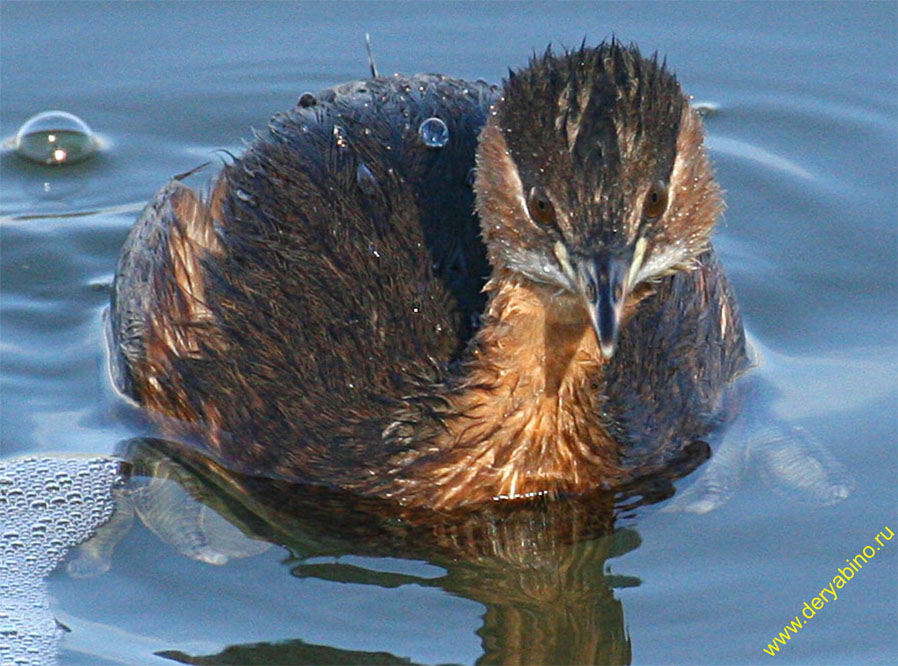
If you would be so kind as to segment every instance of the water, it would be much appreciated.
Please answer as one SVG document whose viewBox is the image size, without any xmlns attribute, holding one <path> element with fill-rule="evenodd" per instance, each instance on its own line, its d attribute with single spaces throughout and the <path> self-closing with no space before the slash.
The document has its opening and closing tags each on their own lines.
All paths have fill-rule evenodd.
<svg viewBox="0 0 898 666">
<path fill-rule="evenodd" d="M 597 639 L 607 661 L 667 662 L 896 663 L 896 540 L 886 544 L 773 658 L 761 651 L 866 546 L 886 527 L 896 530 L 896 274 L 896 9 L 891 3 L 746 5 L 566 4 L 561 5 L 101 4 L 3 3 L 0 7 L 0 138 L 12 138 L 25 120 L 42 110 L 61 109 L 77 114 L 105 139 L 104 151 L 83 163 L 51 169 L 2 154 L 0 295 L 2 456 L 6 460 L 25 455 L 108 455 L 142 430 L 111 405 L 102 363 L 102 316 L 118 250 L 141 205 L 170 177 L 213 159 L 217 148 L 238 152 L 251 127 L 294 105 L 300 94 L 368 74 L 364 32 L 370 32 L 379 71 L 436 71 L 494 82 L 548 43 L 574 45 L 614 34 L 665 54 L 686 88 L 706 109 L 711 151 L 729 206 L 716 241 L 777 395 L 771 407 L 781 419 L 812 432 L 857 481 L 850 498 L 827 507 L 808 507 L 769 489 L 757 464 L 750 466 L 730 502 L 704 515 L 665 511 L 672 500 L 643 511 L 612 537 L 582 540 L 567 548 L 532 549 L 533 561 L 516 564 L 510 554 L 456 561 L 398 538 L 386 546 L 371 535 L 337 540 L 320 525 L 295 525 L 261 553 L 247 534 L 269 534 L 283 515 L 232 533 L 211 519 L 190 544 L 234 554 L 223 567 L 182 556 L 185 545 L 161 543 L 159 520 L 137 520 L 114 548 L 106 574 L 78 579 L 61 567 L 46 580 L 47 607 L 68 632 L 49 627 L 62 664 L 159 663 L 228 651 L 235 661 L 372 661 L 404 656 L 421 663 L 469 663 L 512 651 L 512 629 Z M 498 545 L 541 532 L 511 526 Z M 178 494 L 185 513 L 207 511 Z M 694 483 L 695 475 L 678 483 L 680 494 Z M 148 518 L 143 504 L 132 505 L 136 517 Z"/>
</svg>

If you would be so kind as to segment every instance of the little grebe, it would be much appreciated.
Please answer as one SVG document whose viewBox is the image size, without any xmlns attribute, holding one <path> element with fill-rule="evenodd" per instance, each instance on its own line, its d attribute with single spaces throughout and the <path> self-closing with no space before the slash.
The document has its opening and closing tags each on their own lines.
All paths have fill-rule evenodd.
<svg viewBox="0 0 898 666">
<path fill-rule="evenodd" d="M 295 109 L 275 116 L 242 157 L 225 167 L 205 198 L 176 180 L 159 192 L 132 229 L 117 266 L 110 322 L 113 367 L 120 389 L 150 410 L 201 435 L 201 445 L 225 465 L 245 473 L 331 485 L 415 507 L 446 509 L 495 499 L 576 493 L 619 484 L 662 467 L 718 423 L 726 392 L 748 363 L 738 307 L 708 237 L 724 204 L 705 152 L 701 120 L 666 66 L 616 41 L 560 54 L 548 51 L 508 77 L 503 89 L 437 76 L 374 78 L 303 97 Z"/>
</svg>

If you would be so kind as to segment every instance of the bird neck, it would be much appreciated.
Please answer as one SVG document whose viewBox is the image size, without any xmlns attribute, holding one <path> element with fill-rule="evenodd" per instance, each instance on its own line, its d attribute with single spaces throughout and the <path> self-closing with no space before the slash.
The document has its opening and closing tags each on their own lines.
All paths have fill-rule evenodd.
<svg viewBox="0 0 898 666">
<path fill-rule="evenodd" d="M 442 426 L 405 470 L 404 479 L 426 479 L 426 503 L 433 508 L 449 508 L 465 503 L 567 492 L 582 492 L 618 479 L 616 444 L 602 427 L 600 396 L 603 359 L 587 313 L 574 295 L 559 294 L 557 288 L 532 282 L 514 273 L 499 269 L 486 287 L 491 296 L 481 329 L 470 348 L 470 357 L 448 394 Z M 408 486 L 399 496 L 414 497 Z"/>
<path fill-rule="evenodd" d="M 493 375 L 504 389 L 500 394 L 518 402 L 536 400 L 546 409 L 562 406 L 565 398 L 576 386 L 578 376 L 600 374 L 603 360 L 586 311 L 575 297 L 550 286 L 535 283 L 510 272 L 502 272 L 485 287 L 491 295 L 483 326 L 478 336 L 470 369 L 473 374 Z"/>
</svg>

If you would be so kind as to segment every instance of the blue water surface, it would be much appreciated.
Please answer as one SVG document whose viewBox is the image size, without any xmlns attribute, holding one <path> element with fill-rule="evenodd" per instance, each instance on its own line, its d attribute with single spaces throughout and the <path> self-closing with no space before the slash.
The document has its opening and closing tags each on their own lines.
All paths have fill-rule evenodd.
<svg viewBox="0 0 898 666">
<path fill-rule="evenodd" d="M 0 157 L 0 431 L 3 459 L 42 454 L 112 454 L 118 442 L 142 434 L 132 421 L 116 417 L 104 368 L 102 324 L 117 253 L 139 209 L 169 177 L 216 158 L 216 148 L 237 152 L 272 113 L 292 107 L 301 94 L 367 75 L 364 33 L 369 32 L 380 72 L 437 72 L 494 82 L 547 46 L 595 44 L 612 35 L 663 55 L 694 99 L 720 107 L 706 119 L 710 150 L 729 205 L 715 240 L 742 306 L 745 323 L 765 361 L 761 371 L 777 390 L 773 408 L 780 417 L 811 432 L 853 474 L 857 488 L 844 502 L 810 507 L 776 493 L 750 468 L 732 500 L 707 515 L 664 511 L 665 503 L 639 515 L 628 525 L 629 545 L 613 543 L 590 563 L 588 549 L 579 555 L 585 577 L 614 577 L 597 606 L 623 635 L 633 663 L 896 663 L 898 659 L 898 540 L 886 544 L 774 657 L 762 651 L 779 633 L 884 528 L 898 529 L 896 401 L 898 397 L 898 275 L 896 209 L 898 186 L 898 14 L 894 2 L 820 3 L 122 3 L 4 3 L 0 9 L 0 137 L 8 139 L 28 117 L 46 109 L 63 109 L 84 118 L 105 142 L 102 154 L 82 164 L 51 168 L 25 162 L 6 150 Z M 68 630 L 59 641 L 59 664 L 161 664 L 253 644 L 326 646 L 361 664 L 381 653 L 422 663 L 473 663 L 489 652 L 492 632 L 511 632 L 517 619 L 499 614 L 486 598 L 438 581 L 452 566 L 403 556 L 335 554 L 299 561 L 279 545 L 218 567 L 182 556 L 138 520 L 116 549 L 107 574 L 73 579 L 62 567 L 48 578 L 52 613 Z M 338 562 L 349 577 L 314 575 Z M 256 652 L 257 664 L 276 653 Z"/>
</svg>

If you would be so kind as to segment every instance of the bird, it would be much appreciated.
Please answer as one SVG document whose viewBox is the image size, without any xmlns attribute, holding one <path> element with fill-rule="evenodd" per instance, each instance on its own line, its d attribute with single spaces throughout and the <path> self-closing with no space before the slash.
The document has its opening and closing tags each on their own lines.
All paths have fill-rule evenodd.
<svg viewBox="0 0 898 666">
<path fill-rule="evenodd" d="M 489 502 L 570 496 L 616 487 L 663 469 L 726 421 L 735 380 L 751 367 L 738 303 L 710 238 L 725 205 L 704 142 L 702 120 L 665 62 L 613 38 L 598 45 L 533 54 L 526 66 L 509 72 L 501 87 L 438 75 L 375 77 L 300 96 L 297 106 L 276 116 L 201 193 L 173 178 L 146 206 L 125 241 L 116 268 L 107 330 L 112 377 L 121 393 L 144 408 L 167 437 L 177 432 L 223 466 L 248 475 L 337 488 L 426 511 L 470 510 Z"/>
</svg>

